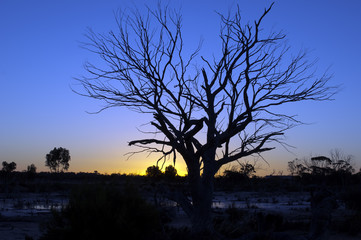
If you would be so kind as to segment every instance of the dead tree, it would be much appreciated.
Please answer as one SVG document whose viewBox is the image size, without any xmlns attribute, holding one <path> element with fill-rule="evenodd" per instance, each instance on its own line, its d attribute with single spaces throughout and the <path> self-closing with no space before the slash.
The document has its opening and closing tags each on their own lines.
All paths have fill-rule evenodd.
<svg viewBox="0 0 361 240">
<path fill-rule="evenodd" d="M 239 9 L 227 16 L 219 14 L 221 23 L 220 36 L 222 44 L 219 48 L 220 52 L 211 61 L 199 55 L 201 47 L 189 54 L 184 48 L 181 13 L 160 5 L 156 10 L 149 9 L 144 16 L 137 11 L 132 15 L 121 13 L 117 17 L 117 29 L 106 34 L 98 34 L 90 29 L 87 35 L 88 42 L 83 46 L 103 59 L 102 64 L 96 65 L 87 62 L 85 68 L 88 74 L 78 80 L 84 89 L 76 92 L 82 95 L 103 101 L 106 105 L 101 110 L 112 107 L 127 107 L 142 114 L 150 114 L 154 117 L 150 123 L 155 129 L 152 133 L 152 137 L 132 141 L 128 144 L 138 146 L 143 150 L 161 154 L 161 160 L 181 158 L 187 164 L 190 195 L 190 199 L 179 196 L 178 200 L 191 219 L 196 232 L 211 229 L 211 212 L 214 176 L 221 166 L 251 155 L 260 154 L 275 148 L 272 143 L 281 143 L 284 132 L 300 123 L 294 116 L 280 111 L 279 106 L 307 100 L 321 101 L 331 99 L 335 89 L 327 85 L 330 77 L 327 73 L 316 78 L 313 71 L 314 63 L 307 60 L 305 51 L 292 57 L 285 42 L 285 35 L 281 32 L 264 33 L 261 28 L 262 22 L 271 9 L 273 3 L 255 22 L 243 24 Z M 194 59 L 199 59 L 205 66 L 194 66 Z"/>
</svg>

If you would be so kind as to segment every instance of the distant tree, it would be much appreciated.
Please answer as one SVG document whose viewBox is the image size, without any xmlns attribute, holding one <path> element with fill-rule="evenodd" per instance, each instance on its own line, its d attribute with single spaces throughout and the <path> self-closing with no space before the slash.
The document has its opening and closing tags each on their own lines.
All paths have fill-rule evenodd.
<svg viewBox="0 0 361 240">
<path fill-rule="evenodd" d="M 35 165 L 34 164 L 30 164 L 32 165 L 27 166 L 27 172 L 31 174 L 35 174 L 37 169 Z"/>
<path fill-rule="evenodd" d="M 2 164 L 3 168 L 2 166 L 2 171 L 9 173 L 14 171 L 15 170 L 17 165 L 16 164 L 15 162 L 8 163 L 5 161 L 3 161 Z"/>
<path fill-rule="evenodd" d="M 233 181 L 237 181 L 247 179 L 249 178 L 256 173 L 255 164 L 256 163 L 252 164 L 248 162 L 243 162 L 245 163 L 240 163 L 240 165 L 238 166 L 232 166 L 231 169 L 228 169 L 223 172 L 223 176 Z"/>
<path fill-rule="evenodd" d="M 330 154 L 331 156 L 330 158 L 325 156 L 318 156 L 307 159 L 306 158 L 302 160 L 298 159 L 288 162 L 288 168 L 289 172 L 293 175 L 303 176 L 307 174 L 317 176 L 328 176 L 334 174 L 352 174 L 355 170 L 352 165 L 352 156 L 343 154 L 341 151 L 336 149 L 337 150 L 331 150 Z"/>
<path fill-rule="evenodd" d="M 241 163 L 240 169 L 240 173 L 247 177 L 248 178 L 252 176 L 252 175 L 256 173 L 255 166 L 249 163 Z"/>
<path fill-rule="evenodd" d="M 333 170 L 337 172 L 354 173 L 355 171 L 355 170 L 352 163 L 352 159 L 353 159 L 352 155 L 345 155 L 342 151 L 338 149 L 331 150 L 330 155 L 330 156 L 332 163 L 333 167 L 332 165 Z"/>
<path fill-rule="evenodd" d="M 219 14 L 220 20 L 219 46 L 212 48 L 217 51 L 210 60 L 205 56 L 199 56 L 201 46 L 193 51 L 186 50 L 182 30 L 182 17 L 180 12 L 159 4 L 156 10 L 148 9 L 144 16 L 138 10 L 120 13 L 116 30 L 107 34 L 98 34 L 90 30 L 87 36 L 89 41 L 83 46 L 103 60 L 95 64 L 85 64 L 87 75 L 78 79 L 83 88 L 78 94 L 103 101 L 105 105 L 101 110 L 113 107 L 125 107 L 143 114 L 148 114 L 153 117 L 149 125 L 155 129 L 149 131 L 153 137 L 133 140 L 128 145 L 139 146 L 145 151 L 160 153 L 163 160 L 180 156 L 187 166 L 190 197 L 180 195 L 177 200 L 192 221 L 192 227 L 195 232 L 209 231 L 212 227 L 212 204 L 214 185 L 214 177 L 221 167 L 245 157 L 261 154 L 274 149 L 273 143 L 282 143 L 282 137 L 287 130 L 300 124 L 293 114 L 284 111 L 282 106 L 298 102 L 330 100 L 335 92 L 334 88 L 328 85 L 330 77 L 327 73 L 315 77 L 314 61 L 308 62 L 305 52 L 301 51 L 297 54 L 291 54 L 283 32 L 264 32 L 263 21 L 271 10 L 273 4 L 265 10 L 255 22 L 243 22 L 240 6 L 226 15 Z"/>
<path fill-rule="evenodd" d="M 159 167 L 154 165 L 149 167 L 148 167 L 146 171 L 146 176 L 153 178 L 158 178 L 162 176 L 163 174 Z"/>
<path fill-rule="evenodd" d="M 308 172 L 308 170 L 304 163 L 303 165 L 303 163 L 302 160 L 298 159 L 295 159 L 295 160 L 288 162 L 288 170 L 291 174 L 292 175 L 301 176 Z"/>
<path fill-rule="evenodd" d="M 319 156 L 315 157 L 312 157 L 310 162 L 308 162 L 308 166 L 309 170 L 312 175 L 322 175 L 324 176 L 329 175 L 331 174 L 333 170 L 332 167 L 333 163 L 330 158 L 323 156 Z"/>
<path fill-rule="evenodd" d="M 296 167 L 295 160 L 291 161 L 289 161 L 288 164 L 287 168 L 289 172 L 290 172 L 292 176 L 296 174 Z"/>
<path fill-rule="evenodd" d="M 165 168 L 164 176 L 169 179 L 174 179 L 177 175 L 177 170 L 173 167 L 175 166 L 170 165 Z"/>
<path fill-rule="evenodd" d="M 235 166 L 233 166 L 229 169 L 224 170 L 223 175 L 223 176 L 231 181 L 239 181 L 245 179 L 245 177 L 244 175 L 240 173 L 239 168 Z"/>
<path fill-rule="evenodd" d="M 70 151 L 64 148 L 60 147 L 59 148 L 55 148 L 49 152 L 50 153 L 46 155 L 46 159 L 45 166 L 49 167 L 50 169 L 50 171 L 59 172 L 65 170 L 65 171 L 68 170 L 69 166 L 69 162 L 71 158 L 69 152 Z"/>
</svg>

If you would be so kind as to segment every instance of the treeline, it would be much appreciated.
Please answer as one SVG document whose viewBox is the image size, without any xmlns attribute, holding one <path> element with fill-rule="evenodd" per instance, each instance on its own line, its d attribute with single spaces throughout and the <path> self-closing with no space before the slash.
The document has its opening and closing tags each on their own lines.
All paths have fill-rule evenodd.
<svg viewBox="0 0 361 240">
<path fill-rule="evenodd" d="M 349 155 L 344 155 L 339 151 L 335 150 L 331 152 L 331 157 L 319 156 L 310 158 L 298 159 L 288 162 L 288 169 L 292 176 L 296 176 L 305 183 L 313 184 L 311 183 L 334 185 L 340 185 L 344 186 L 358 182 L 361 175 L 361 171 L 356 172 L 352 164 L 352 157 Z"/>
<path fill-rule="evenodd" d="M 344 160 L 338 160 L 321 156 L 305 160 L 301 160 L 297 159 L 289 162 L 289 169 L 292 175 L 286 176 L 274 176 L 258 177 L 254 166 L 249 163 L 228 169 L 215 177 L 214 182 L 216 191 L 245 191 L 274 191 L 278 190 L 291 191 L 303 191 L 318 185 L 325 185 L 338 188 L 361 184 L 361 172 L 356 172 L 348 159 Z M 157 183 L 161 185 L 165 183 L 187 185 L 187 176 L 179 176 L 176 169 L 171 165 L 162 169 L 158 166 L 153 165 L 147 168 L 145 176 L 115 173 L 111 174 L 101 174 L 96 171 L 92 173 L 78 172 L 80 173 L 68 172 L 36 172 L 35 166 L 31 167 L 26 171 L 20 172 L 13 170 L 9 172 L 9 164 L 4 166 L 0 173 L 0 191 L 6 189 L 11 190 L 12 187 L 22 186 L 32 191 L 35 189 L 43 189 L 39 191 L 66 190 L 70 185 L 87 182 L 90 183 L 111 183 L 120 184 L 129 181 L 139 184 Z"/>
</svg>

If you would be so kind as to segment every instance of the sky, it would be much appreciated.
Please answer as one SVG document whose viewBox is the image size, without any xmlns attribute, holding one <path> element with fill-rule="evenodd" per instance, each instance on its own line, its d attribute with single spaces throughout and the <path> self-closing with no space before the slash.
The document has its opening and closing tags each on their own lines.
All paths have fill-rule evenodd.
<svg viewBox="0 0 361 240">
<path fill-rule="evenodd" d="M 35 164 L 38 171 L 49 171 L 45 166 L 45 155 L 55 147 L 64 147 L 70 151 L 71 158 L 69 171 L 77 172 L 126 173 L 144 174 L 146 168 L 156 163 L 156 156 L 136 155 L 129 159 L 127 153 L 138 150 L 128 146 L 128 142 L 143 136 L 137 129 L 149 121 L 150 116 L 141 115 L 124 108 L 112 108 L 97 114 L 88 114 L 99 110 L 103 103 L 77 95 L 71 90 L 77 83 L 75 79 L 85 73 L 83 66 L 86 61 L 96 59 L 94 55 L 79 46 L 86 40 L 85 35 L 88 26 L 98 33 L 105 33 L 115 28 L 114 12 L 119 9 L 144 8 L 144 4 L 153 7 L 158 1 L 104 0 L 65 0 L 59 1 L 37 0 L 0 0 L 0 161 L 16 162 L 18 171 L 26 170 L 28 165 Z M 359 96 L 361 89 L 361 1 L 357 0 L 338 1 L 334 0 L 281 0 L 276 2 L 273 8 L 264 21 L 264 30 L 283 30 L 287 35 L 288 43 L 296 54 L 301 49 L 309 50 L 310 59 L 318 58 L 317 67 L 321 72 L 327 69 L 333 74 L 331 85 L 342 85 L 334 101 L 298 103 L 284 109 L 284 111 L 296 114 L 300 120 L 307 123 L 290 130 L 286 134 L 285 142 L 295 147 L 288 150 L 279 145 L 275 145 L 276 149 L 262 155 L 267 162 L 259 161 L 261 165 L 258 173 L 262 176 L 274 171 L 287 174 L 287 162 L 294 159 L 320 155 L 329 156 L 331 149 L 338 149 L 353 157 L 354 164 L 357 171 L 361 166 L 361 126 L 361 101 Z M 200 55 L 211 56 L 214 50 L 220 47 L 218 38 L 220 22 L 216 12 L 225 13 L 239 5 L 244 19 L 251 21 L 257 19 L 272 2 L 267 0 L 199 0 L 169 1 L 169 6 L 180 10 L 183 15 L 183 32 L 186 47 L 192 48 L 197 45 L 200 39 L 204 41 Z M 185 174 L 185 167 L 180 158 L 175 165 L 181 174 Z"/>
</svg>

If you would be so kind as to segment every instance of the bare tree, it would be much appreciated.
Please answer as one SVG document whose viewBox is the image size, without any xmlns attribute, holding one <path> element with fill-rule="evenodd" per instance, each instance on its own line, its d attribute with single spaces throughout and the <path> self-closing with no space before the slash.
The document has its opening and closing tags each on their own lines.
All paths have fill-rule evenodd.
<svg viewBox="0 0 361 240">
<path fill-rule="evenodd" d="M 179 155 L 187 165 L 190 194 L 190 199 L 178 195 L 177 199 L 191 219 L 195 231 L 203 231 L 211 228 L 211 212 L 214 176 L 221 166 L 251 155 L 260 154 L 275 148 L 269 144 L 275 142 L 281 143 L 283 132 L 301 123 L 292 115 L 280 111 L 279 105 L 309 100 L 321 101 L 330 99 L 334 92 L 333 88 L 326 85 L 331 77 L 326 74 L 316 78 L 313 71 L 314 63 L 306 60 L 306 53 L 302 52 L 292 57 L 284 40 L 286 36 L 281 32 L 272 32 L 266 35 L 261 28 L 262 22 L 271 9 L 273 4 L 253 23 L 243 24 L 239 9 L 227 16 L 219 14 L 221 23 L 220 37 L 221 41 L 220 56 L 210 60 L 200 56 L 203 67 L 194 67 L 194 60 L 199 58 L 200 47 L 190 54 L 185 54 L 182 30 L 182 18 L 179 12 L 171 10 L 166 6 L 159 6 L 156 10 L 148 9 L 147 14 L 142 16 L 137 10 L 132 16 L 120 13 L 117 19 L 118 29 L 105 34 L 98 34 L 89 29 L 85 47 L 100 57 L 105 65 L 86 64 L 85 68 L 88 74 L 78 80 L 83 87 L 79 94 L 103 101 L 106 105 L 101 110 L 112 107 L 127 107 L 140 113 L 152 114 L 153 119 L 150 123 L 155 129 L 152 133 L 152 137 L 132 141 L 128 144 L 138 146 L 143 150 L 162 154 L 159 160 L 176 159 Z"/>
<path fill-rule="evenodd" d="M 355 171 L 352 161 L 353 158 L 352 155 L 346 155 L 339 149 L 334 149 L 330 151 L 330 159 L 332 162 L 332 169 L 337 172 L 343 172 L 350 173 L 354 173 Z"/>
<path fill-rule="evenodd" d="M 296 175 L 299 176 L 303 176 L 306 172 L 307 174 L 309 169 L 307 163 L 307 162 L 304 158 L 303 160 L 297 158 L 292 161 L 289 161 L 288 164 L 288 170 L 291 174 L 292 176 Z"/>
</svg>

